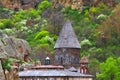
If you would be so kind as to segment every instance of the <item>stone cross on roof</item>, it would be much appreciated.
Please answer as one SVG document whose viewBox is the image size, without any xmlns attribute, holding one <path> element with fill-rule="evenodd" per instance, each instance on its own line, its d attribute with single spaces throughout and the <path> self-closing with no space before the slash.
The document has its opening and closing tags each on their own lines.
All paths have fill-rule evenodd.
<svg viewBox="0 0 120 80">
<path fill-rule="evenodd" d="M 61 31 L 58 39 L 54 47 L 55 48 L 80 48 L 80 45 L 78 40 L 73 29 L 70 21 L 68 19 L 63 26 L 62 30 Z"/>
</svg>

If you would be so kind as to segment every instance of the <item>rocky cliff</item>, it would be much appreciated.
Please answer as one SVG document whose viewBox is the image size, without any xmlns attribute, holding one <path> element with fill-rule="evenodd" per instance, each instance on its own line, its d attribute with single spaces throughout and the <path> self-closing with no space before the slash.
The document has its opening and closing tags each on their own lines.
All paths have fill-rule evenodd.
<svg viewBox="0 0 120 80">
<path fill-rule="evenodd" d="M 100 3 L 102 2 L 109 6 L 115 6 L 116 2 L 113 0 L 47 0 L 49 1 L 53 2 L 52 3 L 53 8 L 55 8 L 59 6 L 60 5 L 64 7 L 68 7 L 69 6 L 73 9 L 77 9 L 82 10 L 82 7 L 85 6 L 96 6 Z M 0 0 L 0 3 L 4 6 L 10 9 L 16 9 L 14 10 L 23 9 L 36 8 L 37 6 L 42 0 Z"/>
<path fill-rule="evenodd" d="M 30 47 L 28 43 L 26 43 L 28 42 L 22 39 L 18 39 L 13 37 L 9 37 L 5 35 L 4 35 L 2 39 L 0 41 L 1 50 L 0 48 L 1 52 L 0 50 L 1 54 L 5 54 L 2 56 L 6 57 L 4 56 L 11 57 L 21 59 L 25 58 L 24 57 L 24 55 L 29 55 L 30 53 Z"/>
<path fill-rule="evenodd" d="M 34 8 L 37 4 L 38 2 L 39 4 L 40 0 L 0 0 L 0 2 L 3 6 L 8 8 L 11 9 L 16 9 L 14 10 L 19 9 L 25 9 Z"/>
<path fill-rule="evenodd" d="M 1 35 L 0 38 L 0 80 L 5 80 L 5 79 L 2 67 L 1 63 L 1 59 L 2 60 L 9 58 L 14 58 L 28 62 L 29 61 L 29 57 L 28 57 L 31 51 L 29 50 L 31 50 L 29 44 L 27 43 L 28 42 L 22 39 L 18 39 L 13 37 L 9 37 L 6 35 Z"/>
<path fill-rule="evenodd" d="M 72 8 L 73 9 L 82 9 L 83 3 L 83 1 L 81 0 L 52 0 L 52 4 L 53 8 L 55 8 L 59 6 L 60 5 L 62 5 L 64 7 L 68 7 L 68 6 Z"/>
<path fill-rule="evenodd" d="M 0 62 L 0 80 L 5 80 L 5 78 L 4 73 L 2 68 L 1 61 Z"/>
</svg>

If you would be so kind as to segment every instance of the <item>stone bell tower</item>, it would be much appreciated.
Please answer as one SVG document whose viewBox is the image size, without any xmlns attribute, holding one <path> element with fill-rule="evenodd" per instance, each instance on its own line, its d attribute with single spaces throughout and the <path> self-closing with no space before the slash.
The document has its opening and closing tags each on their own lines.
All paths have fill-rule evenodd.
<svg viewBox="0 0 120 80">
<path fill-rule="evenodd" d="M 62 65 L 67 68 L 71 67 L 71 66 L 75 67 L 79 67 L 80 53 L 80 45 L 78 40 L 73 29 L 70 21 L 68 19 L 63 26 L 62 30 L 61 31 L 58 39 L 54 47 L 55 51 L 55 55 L 54 60 L 55 58 L 54 63 L 56 65 Z"/>
<path fill-rule="evenodd" d="M 87 74 L 89 74 L 89 71 L 88 66 L 89 62 L 86 56 L 85 57 L 84 55 L 80 61 L 80 73 Z"/>
</svg>

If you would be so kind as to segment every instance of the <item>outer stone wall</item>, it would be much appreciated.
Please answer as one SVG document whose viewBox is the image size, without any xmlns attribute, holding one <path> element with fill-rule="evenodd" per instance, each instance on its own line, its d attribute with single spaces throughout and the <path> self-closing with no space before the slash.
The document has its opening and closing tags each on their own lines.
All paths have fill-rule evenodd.
<svg viewBox="0 0 120 80">
<path fill-rule="evenodd" d="M 62 65 L 67 68 L 72 67 L 70 66 L 79 67 L 80 53 L 80 49 L 72 48 L 58 48 L 60 49 L 55 49 L 55 55 L 54 60 L 55 58 L 54 63 L 56 65 Z"/>
</svg>

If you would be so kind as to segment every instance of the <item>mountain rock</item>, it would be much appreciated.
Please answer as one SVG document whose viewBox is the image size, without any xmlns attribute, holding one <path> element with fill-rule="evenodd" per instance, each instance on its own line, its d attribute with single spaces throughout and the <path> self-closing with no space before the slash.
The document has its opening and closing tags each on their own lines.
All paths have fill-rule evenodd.
<svg viewBox="0 0 120 80">
<path fill-rule="evenodd" d="M 25 40 L 12 37 L 9 37 L 4 35 L 2 39 L 0 41 L 0 59 L 5 59 L 3 58 L 11 57 L 19 59 L 22 59 L 23 60 L 25 55 L 29 55 L 31 50 L 29 44 L 28 44 L 26 40 L 25 42 Z"/>
<path fill-rule="evenodd" d="M 2 68 L 1 61 L 0 62 L 0 80 L 5 80 L 5 76 Z"/>
</svg>

